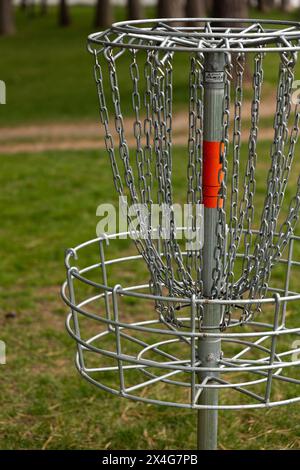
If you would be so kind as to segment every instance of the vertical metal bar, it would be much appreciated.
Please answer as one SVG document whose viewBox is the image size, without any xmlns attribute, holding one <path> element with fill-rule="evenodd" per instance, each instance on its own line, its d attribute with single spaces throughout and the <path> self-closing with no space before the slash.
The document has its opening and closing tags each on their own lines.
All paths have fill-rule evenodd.
<svg viewBox="0 0 300 470">
<path fill-rule="evenodd" d="M 196 339 L 194 335 L 195 334 L 196 314 L 196 310 L 195 295 L 193 295 L 191 301 L 191 334 L 192 332 L 191 341 L 191 370 L 192 368 L 191 377 L 191 405 L 194 406 L 195 402 L 196 379 L 196 375 L 194 370 L 196 361 Z"/>
<path fill-rule="evenodd" d="M 69 292 L 70 302 L 72 306 L 76 306 L 76 302 L 74 286 L 74 279 L 72 273 L 73 271 L 78 269 L 76 267 L 72 267 L 67 269 L 67 280 L 68 288 Z M 78 316 L 78 312 L 72 307 L 71 306 L 72 317 L 73 319 L 74 329 L 76 336 L 76 337 L 81 338 L 80 331 Z M 82 345 L 77 341 L 76 340 L 77 345 L 78 357 L 80 366 L 83 371 L 85 368 L 84 360 L 83 351 Z"/>
<path fill-rule="evenodd" d="M 105 260 L 104 250 L 103 245 L 104 239 L 100 239 L 99 242 L 99 248 L 101 265 L 102 277 L 103 284 L 107 287 L 108 285 L 107 274 Z M 106 318 L 107 320 L 111 320 L 110 303 L 109 295 L 107 291 L 108 290 L 105 290 L 104 295 L 105 302 Z M 109 325 L 108 323 L 107 328 L 109 331 L 113 330 L 113 329 L 110 323 Z M 106 244 L 108 240 L 109 239 L 106 239 Z"/>
<path fill-rule="evenodd" d="M 120 387 L 120 391 L 121 395 L 123 395 L 125 390 L 125 381 L 124 376 L 123 363 L 120 357 L 122 353 L 121 343 L 121 339 L 119 323 L 118 300 L 118 289 L 122 288 L 119 284 L 114 287 L 112 294 L 113 306 L 113 313 L 115 324 L 115 334 L 116 344 L 117 360 L 119 373 Z"/>
<path fill-rule="evenodd" d="M 274 321 L 273 330 L 275 333 L 278 329 L 279 324 L 280 302 L 280 296 L 277 292 L 274 296 L 275 302 L 275 308 Z M 273 376 L 275 372 L 275 369 L 270 368 L 268 372 L 267 385 L 266 383 L 265 402 L 269 403 L 270 399 L 272 382 Z M 269 364 L 270 366 L 273 365 L 276 351 L 277 335 L 273 335 L 271 341 L 271 346 Z"/>
<path fill-rule="evenodd" d="M 291 271 L 293 252 L 294 239 L 292 235 L 289 241 L 288 253 L 287 264 L 286 274 L 285 281 L 285 289 L 284 296 L 286 297 L 288 296 L 289 288 L 289 284 Z M 287 305 L 287 301 L 284 301 L 282 307 L 282 314 L 281 327 L 285 326 L 286 310 Z"/>
<path fill-rule="evenodd" d="M 204 90 L 203 175 L 204 229 L 203 260 L 203 272 L 202 276 L 204 296 L 210 298 L 212 293 L 213 283 L 213 272 L 216 267 L 215 251 L 217 243 L 218 205 L 218 195 L 220 187 L 219 181 L 221 164 L 220 159 L 222 136 L 222 126 L 224 91 L 224 81 L 225 53 L 207 53 L 205 59 Z M 197 438 L 199 450 L 213 450 L 217 448 L 218 419 L 218 411 L 213 409 L 203 409 L 198 410 L 198 434 Z M 203 336 L 198 342 L 198 357 L 201 367 L 218 367 L 221 351 L 221 339 Z M 222 307 L 218 305 L 209 304 L 204 305 L 202 327 L 202 331 L 218 332 L 222 314 Z M 218 390 L 214 388 L 204 388 L 199 398 L 198 404 L 204 406 L 216 406 L 218 402 Z M 212 373 L 208 370 L 199 373 L 199 381 L 209 383 L 217 373 Z"/>
</svg>

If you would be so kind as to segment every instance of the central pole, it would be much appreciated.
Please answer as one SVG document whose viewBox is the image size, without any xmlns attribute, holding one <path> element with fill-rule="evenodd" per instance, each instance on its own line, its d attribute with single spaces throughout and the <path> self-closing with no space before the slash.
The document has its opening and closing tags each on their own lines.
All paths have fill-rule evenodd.
<svg viewBox="0 0 300 470">
<path fill-rule="evenodd" d="M 202 278 L 204 297 L 211 298 L 213 285 L 213 272 L 216 267 L 216 257 L 215 252 L 217 241 L 218 208 L 223 202 L 219 197 L 222 164 L 220 160 L 223 130 L 222 126 L 224 91 L 224 79 L 225 53 L 207 53 L 205 57 L 204 78 L 204 114 L 203 147 L 203 179 L 202 183 L 203 191 L 204 215 L 203 272 Z M 212 450 L 217 449 L 218 417 L 218 410 L 200 409 L 198 413 L 198 433 L 197 440 L 199 450 Z M 198 357 L 201 367 L 218 367 L 221 353 L 221 339 L 208 337 L 198 339 Z M 202 331 L 213 332 L 218 332 L 222 313 L 222 306 L 211 304 L 203 305 L 203 314 Z M 218 405 L 218 390 L 214 388 L 204 388 L 200 395 L 198 405 L 213 406 Z M 219 373 L 204 371 L 199 373 L 199 382 L 209 385 L 214 384 L 213 377 Z"/>
</svg>

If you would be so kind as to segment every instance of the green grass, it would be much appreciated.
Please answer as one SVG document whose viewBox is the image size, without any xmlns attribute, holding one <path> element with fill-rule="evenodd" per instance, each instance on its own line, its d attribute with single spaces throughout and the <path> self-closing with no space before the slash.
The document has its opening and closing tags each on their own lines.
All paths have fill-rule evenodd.
<svg viewBox="0 0 300 470">
<path fill-rule="evenodd" d="M 94 237 L 98 219 L 95 214 L 98 203 L 116 202 L 107 155 L 102 151 L 79 152 L 68 151 L 35 154 L 1 155 L 0 191 L 0 209 L 1 213 L 0 242 L 2 257 L 0 276 L 0 339 L 7 343 L 7 366 L 0 366 L 1 382 L 0 449 L 38 448 L 61 449 L 103 448 L 122 449 L 171 449 L 195 448 L 195 412 L 146 405 L 119 399 L 99 391 L 78 377 L 73 364 L 74 344 L 67 334 L 64 326 L 66 310 L 59 296 L 60 286 L 65 276 L 63 260 L 65 248 Z M 92 9 L 75 6 L 72 10 L 73 24 L 67 31 L 56 26 L 56 11 L 52 9 L 47 17 L 28 18 L 18 11 L 17 16 L 18 33 L 14 37 L 0 38 L 1 68 L 1 79 L 7 83 L 7 106 L 1 106 L 0 126 L 45 122 L 97 119 L 96 93 L 92 75 L 92 60 L 85 48 L 87 34 L 92 31 Z M 257 449 L 300 448 L 299 406 L 295 405 L 288 412 L 286 407 L 265 411 L 220 412 L 220 448 L 233 449 Z M 260 208 L 265 192 L 266 161 L 269 154 L 269 143 L 261 143 L 257 195 Z M 176 166 L 179 170 L 173 184 L 182 199 L 186 179 L 182 177 L 180 164 L 184 150 L 179 148 L 175 153 Z M 130 113 L 130 95 L 126 93 L 128 78 L 128 61 L 121 64 L 120 75 L 124 89 L 123 105 L 126 113 Z M 270 88 L 277 82 L 273 56 L 266 59 L 265 79 Z M 179 104 L 186 101 L 186 76 L 178 74 L 176 97 Z M 127 268 L 115 274 L 115 280 L 132 280 L 140 275 Z M 126 315 L 144 314 L 142 305 L 131 301 L 126 306 Z M 299 289 L 298 274 L 294 272 L 292 282 L 293 289 Z M 295 184 L 299 168 L 299 163 L 290 180 Z M 125 17 L 122 9 L 116 9 L 117 20 Z M 110 248 L 121 254 L 121 244 L 117 243 Z M 295 20 L 297 12 L 279 16 Z M 276 273 L 275 281 L 282 281 L 282 271 Z M 296 307 L 292 313 L 294 323 L 299 313 Z M 181 57 L 176 67 L 180 70 L 182 63 Z M 265 124 L 269 125 L 271 120 L 265 117 Z"/>
<path fill-rule="evenodd" d="M 195 430 L 196 414 L 188 411 L 140 404 L 118 399 L 98 390 L 78 377 L 73 364 L 74 344 L 65 331 L 64 323 L 66 310 L 59 297 L 59 287 L 64 279 L 63 253 L 65 248 L 94 237 L 97 220 L 95 213 L 97 205 L 102 202 L 117 201 L 111 183 L 110 170 L 105 152 L 58 152 L 32 155 L 2 156 L 0 208 L 1 212 L 0 245 L 4 254 L 0 276 L 1 296 L 0 336 L 7 344 L 7 365 L 0 368 L 1 378 L 0 449 L 30 448 L 69 449 L 95 448 L 132 449 L 166 449 L 195 448 Z M 300 448 L 299 406 L 295 405 L 289 411 L 285 408 L 262 411 L 220 412 L 220 447 L 228 449 L 275 449 L 289 447 Z M 129 303 L 126 308 L 133 319 L 137 311 L 144 313 L 140 306 Z M 261 172 L 257 193 L 263 192 L 264 180 Z M 174 184 L 181 194 L 183 189 L 182 180 L 178 178 Z M 175 152 L 175 163 L 182 159 L 183 149 Z M 270 145 L 266 143 L 260 146 L 262 157 Z M 130 266 L 118 274 L 128 278 Z M 15 312 L 16 318 L 6 318 L 8 312 Z M 130 279 L 138 275 L 131 271 Z M 299 281 L 295 280 L 295 287 L 299 286 Z"/>
<path fill-rule="evenodd" d="M 93 57 L 86 51 L 87 35 L 94 31 L 93 20 L 94 8 L 82 6 L 73 6 L 72 11 L 72 25 L 66 29 L 57 26 L 57 12 L 55 8 L 49 8 L 49 13 L 45 16 L 37 15 L 29 18 L 24 12 L 16 11 L 17 34 L 11 37 L 0 37 L 1 71 L 1 80 L 5 81 L 7 88 L 7 105 L 1 107 L 0 125 L 12 125 L 31 122 L 93 119 L 97 119 L 96 90 L 93 79 Z M 124 9 L 115 7 L 115 21 L 125 19 Z M 146 13 L 151 15 L 153 9 L 149 8 Z"/>
<path fill-rule="evenodd" d="M 92 79 L 91 58 L 86 50 L 86 39 L 88 34 L 92 29 L 92 11 L 88 8 L 72 8 L 73 25 L 68 29 L 57 27 L 56 10 L 51 8 L 48 15 L 43 17 L 38 16 L 29 18 L 21 12 L 17 11 L 17 33 L 14 37 L 0 38 L 0 48 L 3 59 L 1 70 L 1 79 L 6 82 L 7 90 L 7 105 L 1 108 L 1 114 L 0 121 L 2 125 L 7 125 L 41 120 L 46 121 L 61 120 L 74 118 L 79 119 L 96 116 L 96 109 L 94 103 L 95 94 Z"/>
<path fill-rule="evenodd" d="M 23 12 L 17 11 L 17 33 L 14 37 L 0 38 L 1 70 L 0 79 L 5 81 L 7 86 L 7 105 L 0 108 L 0 126 L 9 125 L 25 124 L 31 122 L 44 122 L 92 119 L 96 121 L 98 113 L 96 91 L 93 79 L 93 59 L 86 49 L 86 41 L 88 34 L 94 30 L 92 25 L 93 9 L 81 6 L 72 7 L 72 25 L 66 29 L 57 27 L 56 10 L 50 7 L 48 16 L 29 17 Z M 176 100 L 179 105 L 186 103 L 187 94 L 185 68 L 185 58 L 179 54 L 175 62 L 176 83 Z M 131 84 L 129 78 L 129 61 L 121 58 L 119 68 L 120 85 L 124 87 L 124 91 L 122 99 L 123 109 L 126 114 L 131 112 Z M 276 56 L 271 54 L 266 58 L 265 69 L 265 82 L 273 87 L 276 82 L 277 78 Z M 274 11 L 271 17 L 285 19 L 297 19 L 298 12 L 284 14 Z M 115 16 L 116 20 L 124 19 L 124 10 L 116 7 Z M 145 14 L 149 17 L 153 17 L 155 10 L 147 9 Z M 257 17 L 257 11 L 251 11 L 251 17 Z"/>
</svg>

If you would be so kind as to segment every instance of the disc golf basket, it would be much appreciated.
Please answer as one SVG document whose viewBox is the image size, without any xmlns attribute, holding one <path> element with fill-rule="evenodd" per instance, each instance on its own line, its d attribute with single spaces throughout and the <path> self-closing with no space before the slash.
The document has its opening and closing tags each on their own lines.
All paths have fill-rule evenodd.
<svg viewBox="0 0 300 470">
<path fill-rule="evenodd" d="M 67 280 L 63 287 L 63 298 L 70 308 L 66 327 L 77 344 L 76 366 L 83 377 L 101 389 L 119 396 L 142 402 L 198 410 L 198 449 L 215 449 L 217 445 L 217 416 L 220 409 L 267 408 L 299 401 L 300 329 L 298 319 L 300 294 L 297 290 L 297 271 L 300 266 L 300 238 L 294 233 L 300 206 L 299 158 L 295 158 L 299 129 L 299 106 L 294 87 L 297 52 L 300 48 L 300 23 L 260 20 L 233 20 L 209 19 L 160 19 L 116 23 L 109 30 L 89 35 L 88 48 L 94 58 L 94 70 L 106 148 L 117 194 L 127 209 L 128 232 L 104 235 L 66 251 Z M 266 133 L 260 122 L 267 119 L 266 108 L 274 115 L 273 128 Z M 186 203 L 188 216 L 179 224 L 175 208 Z M 276 69 L 278 78 L 272 87 L 263 77 Z M 162 210 L 155 225 L 151 213 L 156 205 Z M 123 118 L 124 111 L 133 117 Z"/>
</svg>

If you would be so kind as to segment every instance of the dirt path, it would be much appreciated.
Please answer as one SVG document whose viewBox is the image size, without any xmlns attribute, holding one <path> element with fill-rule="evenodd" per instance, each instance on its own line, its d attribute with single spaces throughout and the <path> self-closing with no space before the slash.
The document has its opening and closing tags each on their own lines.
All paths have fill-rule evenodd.
<svg viewBox="0 0 300 470">
<path fill-rule="evenodd" d="M 55 123 L 14 127 L 5 127 L 0 129 L 0 154 L 33 153 L 38 153 L 46 151 L 73 150 L 91 150 L 104 148 L 103 130 L 101 125 L 96 122 L 83 122 L 81 123 Z M 174 145 L 187 145 L 188 113 L 182 112 L 176 112 L 172 121 L 173 128 L 173 141 Z M 270 99 L 262 104 L 260 111 L 261 118 L 273 117 L 274 113 L 275 99 Z M 136 143 L 133 134 L 133 118 L 126 118 L 124 121 L 125 133 L 127 137 L 127 142 L 130 147 Z M 243 118 L 249 122 L 251 114 L 251 102 L 245 102 L 243 106 Z M 267 139 L 272 138 L 273 133 L 272 129 L 265 128 L 260 129 L 260 139 Z M 248 137 L 247 131 L 245 134 L 245 141 Z"/>
<path fill-rule="evenodd" d="M 98 135 L 98 139 L 83 139 L 73 138 L 68 140 L 44 142 L 40 141 L 34 142 L 24 142 L 0 144 L 0 155 L 11 155 L 21 153 L 26 153 L 30 154 L 35 153 L 40 153 L 48 151 L 77 150 L 92 150 L 103 149 L 105 148 L 103 140 Z M 272 128 L 265 128 L 260 130 L 259 136 L 261 140 L 267 140 L 272 139 L 274 132 Z M 173 145 L 183 146 L 187 144 L 187 139 L 185 135 L 177 135 L 173 137 Z M 134 145 L 134 139 L 126 139 L 129 147 Z M 246 138 L 241 140 L 247 141 Z"/>
</svg>

